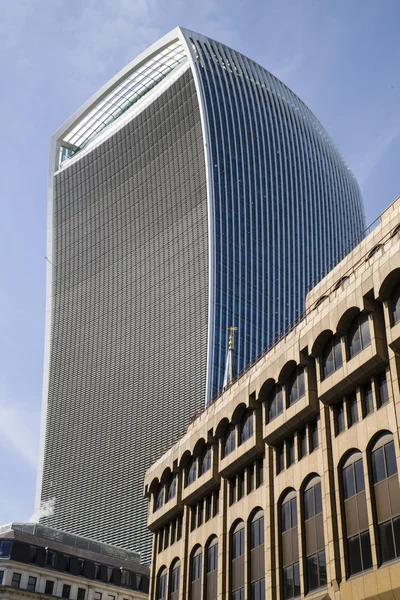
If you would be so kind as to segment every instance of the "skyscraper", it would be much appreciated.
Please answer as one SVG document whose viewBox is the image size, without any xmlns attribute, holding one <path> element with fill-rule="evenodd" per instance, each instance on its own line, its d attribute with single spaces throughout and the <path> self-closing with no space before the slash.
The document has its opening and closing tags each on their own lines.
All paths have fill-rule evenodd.
<svg viewBox="0 0 400 600">
<path fill-rule="evenodd" d="M 48 299 L 41 457 L 37 501 L 50 501 L 55 511 L 42 522 L 54 527 L 148 553 L 150 538 L 145 535 L 146 503 L 141 499 L 144 470 L 181 434 L 191 415 L 222 388 L 228 326 L 238 327 L 235 343 L 236 363 L 239 372 L 303 310 L 306 287 L 363 231 L 364 219 L 358 183 L 319 122 L 298 97 L 270 73 L 242 55 L 206 37 L 178 28 L 169 33 L 127 66 L 75 113 L 52 138 L 49 182 Z"/>
</svg>

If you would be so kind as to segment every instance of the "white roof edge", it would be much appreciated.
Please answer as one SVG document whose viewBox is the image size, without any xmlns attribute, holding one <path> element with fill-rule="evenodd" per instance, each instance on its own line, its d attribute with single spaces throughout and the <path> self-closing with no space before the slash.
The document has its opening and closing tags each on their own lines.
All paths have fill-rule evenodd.
<svg viewBox="0 0 400 600">
<path fill-rule="evenodd" d="M 124 79 L 132 72 L 153 55 L 160 51 L 164 47 L 176 40 L 184 40 L 186 30 L 180 27 L 176 27 L 150 46 L 128 64 L 106 83 L 94 94 L 76 111 L 64 123 L 51 137 L 51 141 L 57 143 L 73 128 L 76 123 L 90 112 L 90 110 Z"/>
</svg>

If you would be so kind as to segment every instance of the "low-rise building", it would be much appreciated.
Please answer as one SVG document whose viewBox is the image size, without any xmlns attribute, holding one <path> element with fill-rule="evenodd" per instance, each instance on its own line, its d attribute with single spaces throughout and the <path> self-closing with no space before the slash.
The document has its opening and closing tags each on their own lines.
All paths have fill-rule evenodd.
<svg viewBox="0 0 400 600">
<path fill-rule="evenodd" d="M 299 597 L 356 600 L 367 598 L 400 599 L 400 452 L 399 448 L 400 398 L 400 198 L 384 212 L 375 228 L 307 294 L 306 315 L 190 424 L 185 435 L 146 472 L 145 493 L 149 500 L 148 526 L 153 533 L 153 554 L 150 595 L 152 599 L 233 600 L 286 600 Z"/>
<path fill-rule="evenodd" d="M 148 599 L 149 581 L 149 567 L 141 564 L 139 554 L 40 525 L 27 523 L 13 523 L 0 528 L 0 599 L 17 600 L 41 596 L 49 599 L 53 597 L 69 600 L 144 600 Z"/>
</svg>

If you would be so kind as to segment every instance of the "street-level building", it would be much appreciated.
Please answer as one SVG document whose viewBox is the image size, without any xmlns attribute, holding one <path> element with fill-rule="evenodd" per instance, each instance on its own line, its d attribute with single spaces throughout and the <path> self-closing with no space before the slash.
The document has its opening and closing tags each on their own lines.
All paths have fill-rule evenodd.
<svg viewBox="0 0 400 600">
<path fill-rule="evenodd" d="M 400 197 L 382 215 L 375 229 L 307 295 L 305 316 L 294 328 L 230 386 L 188 426 L 187 433 L 146 472 L 145 493 L 149 501 L 148 525 L 153 534 L 153 554 L 150 597 L 154 600 L 201 600 L 287 600 L 300 597 L 345 600 L 400 599 L 400 452 L 399 448 L 400 418 Z"/>
<path fill-rule="evenodd" d="M 54 529 L 31 523 L 13 523 L 0 528 L 0 599 L 17 600 L 41 597 L 49 599 L 60 598 L 67 600 L 144 600 L 148 599 L 149 581 L 149 568 L 141 563 L 139 554 L 87 539 L 79 536 L 67 534 Z"/>
</svg>

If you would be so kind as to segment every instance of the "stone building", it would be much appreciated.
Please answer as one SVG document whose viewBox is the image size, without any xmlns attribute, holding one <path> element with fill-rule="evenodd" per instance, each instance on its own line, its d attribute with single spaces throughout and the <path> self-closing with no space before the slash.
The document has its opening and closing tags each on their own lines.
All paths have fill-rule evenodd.
<svg viewBox="0 0 400 600">
<path fill-rule="evenodd" d="M 149 580 L 149 571 L 147 566 L 141 565 L 139 553 L 124 550 L 78 536 L 64 533 L 51 528 L 29 523 L 13 523 L 0 528 L 0 599 L 17 600 L 40 597 L 47 598 L 62 598 L 66 600 L 144 600 L 148 598 Z"/>
<path fill-rule="evenodd" d="M 399 445 L 400 401 L 400 197 L 383 213 L 376 227 L 307 295 L 305 316 L 188 426 L 187 433 L 146 472 L 145 493 L 149 501 L 148 525 L 154 536 L 150 594 L 153 599 L 231 600 L 287 599 L 299 597 L 361 600 L 365 598 L 400 599 L 400 494 L 399 483 L 400 457 Z"/>
</svg>

